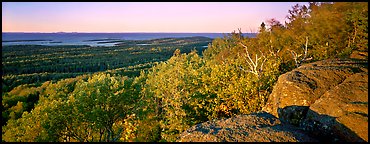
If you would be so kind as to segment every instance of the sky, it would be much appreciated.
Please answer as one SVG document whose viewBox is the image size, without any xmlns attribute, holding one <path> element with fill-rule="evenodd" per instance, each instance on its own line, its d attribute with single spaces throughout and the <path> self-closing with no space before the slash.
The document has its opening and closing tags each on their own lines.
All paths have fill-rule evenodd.
<svg viewBox="0 0 370 144">
<path fill-rule="evenodd" d="M 228 33 L 241 28 L 243 33 L 253 32 L 257 32 L 260 25 L 273 17 L 283 23 L 284 23 L 289 10 L 296 4 L 305 5 L 309 2 L 228 2 L 2 2 L 2 32 L 112 32 L 193 32 Z"/>
</svg>

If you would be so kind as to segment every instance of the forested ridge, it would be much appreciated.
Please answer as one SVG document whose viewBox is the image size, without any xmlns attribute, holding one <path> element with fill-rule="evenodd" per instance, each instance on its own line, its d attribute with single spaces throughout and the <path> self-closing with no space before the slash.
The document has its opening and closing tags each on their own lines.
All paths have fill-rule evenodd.
<svg viewBox="0 0 370 144">
<path fill-rule="evenodd" d="M 288 21 L 284 24 L 274 19 L 261 23 L 258 35 L 254 38 L 244 37 L 240 29 L 222 38 L 217 38 L 212 41 L 205 50 L 201 49 L 192 45 L 188 49 L 180 45 L 189 41 L 172 42 L 171 46 L 159 45 L 153 48 L 131 49 L 127 47 L 81 47 L 87 49 L 88 54 L 76 47 L 40 48 L 45 50 L 45 55 L 35 58 L 21 57 L 22 52 L 29 53 L 26 48 L 39 47 L 43 46 L 28 46 L 17 52 L 4 55 L 9 48 L 2 48 L 3 53 L 2 116 L 3 120 L 2 127 L 2 141 L 46 141 L 51 142 L 64 141 L 104 141 L 108 142 L 119 141 L 176 141 L 181 133 L 193 125 L 214 119 L 227 118 L 237 115 L 260 111 L 279 76 L 305 63 L 328 59 L 342 58 L 353 59 L 368 59 L 368 2 L 336 2 L 334 3 L 309 3 L 309 7 L 298 5 L 292 6 L 287 15 Z M 124 57 L 119 57 L 115 60 L 110 59 L 111 55 L 119 55 L 118 50 L 134 52 L 138 55 L 158 51 L 170 52 L 172 57 L 160 56 L 160 53 L 153 53 L 145 63 L 141 63 L 138 70 L 133 74 L 126 73 L 121 70 L 135 69 L 135 62 L 142 57 L 134 55 L 128 59 Z M 37 60 L 59 57 L 59 50 L 70 53 L 65 56 L 77 57 L 76 61 L 84 60 L 83 55 L 89 55 L 83 63 L 84 67 L 71 66 L 67 70 L 62 63 L 71 59 L 58 59 L 60 64 L 55 67 L 46 65 L 50 65 L 47 60 Z M 23 82 L 22 75 L 27 76 L 38 75 L 44 72 L 73 74 L 58 79 L 38 77 L 43 80 Z M 22 63 L 16 61 L 37 61 L 31 63 L 39 69 L 33 70 L 29 67 L 22 67 Z M 103 59 L 109 63 L 104 65 L 99 62 Z M 90 63 L 97 66 L 88 69 Z M 108 65 L 119 69 L 107 69 Z M 18 85 L 8 86 L 18 81 Z M 200 46 L 205 43 L 195 43 Z M 12 57 L 19 55 L 16 60 Z M 179 49 L 172 49 L 173 45 Z M 37 74 L 27 73 L 31 71 Z M 48 56 L 54 54 L 58 56 Z"/>
<path fill-rule="evenodd" d="M 2 48 L 3 56 L 2 54 L 3 85 L 3 91 L 7 92 L 19 85 L 24 84 L 30 84 L 41 85 L 41 83 L 50 80 L 59 80 L 65 78 L 75 77 L 83 74 L 109 70 L 118 69 L 126 75 L 131 77 L 140 75 L 140 70 L 148 68 L 155 62 L 166 60 L 171 57 L 176 48 L 182 49 L 183 51 L 188 52 L 194 49 L 202 52 L 207 44 L 211 42 L 212 39 L 204 37 L 187 37 L 185 38 L 168 38 L 148 40 L 121 40 L 119 46 L 107 47 L 95 47 L 80 45 L 76 46 L 72 45 L 60 46 L 26 45 L 17 45 L 3 46 Z M 136 45 L 138 44 L 147 44 L 145 45 Z"/>
</svg>

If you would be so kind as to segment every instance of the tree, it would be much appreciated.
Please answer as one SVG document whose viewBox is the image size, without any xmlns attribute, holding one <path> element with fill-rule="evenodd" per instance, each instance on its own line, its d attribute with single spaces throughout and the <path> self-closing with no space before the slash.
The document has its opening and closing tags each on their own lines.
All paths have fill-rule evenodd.
<svg viewBox="0 0 370 144">
<path fill-rule="evenodd" d="M 71 136 L 78 141 L 116 141 L 120 139 L 123 128 L 113 129 L 114 125 L 118 121 L 124 121 L 125 115 L 130 115 L 137 97 L 131 95 L 130 80 L 126 77 L 110 76 L 110 74 L 100 74 L 98 73 L 89 78 L 88 81 L 79 81 L 76 86 L 73 92 L 69 95 L 67 100 L 62 103 L 60 109 L 68 112 L 64 115 L 59 112 L 54 115 L 58 117 L 61 116 L 75 118 L 73 122 L 68 120 L 60 122 L 65 124 L 63 128 L 67 129 L 59 131 L 59 135 Z M 56 128 L 50 127 L 49 131 Z"/>
<path fill-rule="evenodd" d="M 298 54 L 293 50 L 291 50 L 291 53 L 295 63 L 296 67 L 299 67 L 302 63 L 303 62 L 313 59 L 311 58 L 313 57 L 307 58 L 308 53 L 307 55 L 308 47 L 308 37 L 306 37 L 306 43 L 304 49 L 304 53 L 302 54 Z"/>
<path fill-rule="evenodd" d="M 260 33 L 262 33 L 266 31 L 265 23 L 263 21 L 260 26 L 259 34 Z"/>
<path fill-rule="evenodd" d="M 135 116 L 133 112 L 138 99 L 138 91 L 132 87 L 132 79 L 122 76 L 113 76 L 103 73 L 98 73 L 89 77 L 87 81 L 81 77 L 59 81 L 58 83 L 48 85 L 42 94 L 38 103 L 30 114 L 26 113 L 19 119 L 15 121 L 10 121 L 6 127 L 4 136 L 6 141 L 81 141 L 85 142 L 96 141 L 116 141 L 133 139 L 136 127 L 135 122 Z M 28 123 L 35 127 L 35 129 L 29 129 Z M 18 125 L 15 128 L 9 128 L 14 125 Z M 17 131 L 15 135 L 11 133 Z M 34 133 L 28 137 L 29 133 Z M 21 134 L 19 131 L 23 131 Z M 17 136 L 14 138 L 10 137 Z"/>
<path fill-rule="evenodd" d="M 246 54 L 247 59 L 248 57 L 247 61 L 246 61 L 249 66 L 248 68 L 250 69 L 246 70 L 242 68 L 242 70 L 247 71 L 245 72 L 249 72 L 255 75 L 259 78 L 263 70 L 263 65 L 267 59 L 264 56 L 262 52 L 261 51 L 261 55 L 259 58 L 257 53 L 256 55 L 255 53 L 255 60 L 252 60 L 252 59 L 248 51 L 248 47 L 244 45 L 244 44 L 240 42 L 240 46 L 241 45 L 245 48 Z"/>
</svg>

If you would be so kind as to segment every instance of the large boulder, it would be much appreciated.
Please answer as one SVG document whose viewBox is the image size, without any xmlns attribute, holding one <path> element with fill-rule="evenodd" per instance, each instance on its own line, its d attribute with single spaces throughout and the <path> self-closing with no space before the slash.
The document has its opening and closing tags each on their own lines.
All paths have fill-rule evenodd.
<svg viewBox="0 0 370 144">
<path fill-rule="evenodd" d="M 317 140 L 323 142 L 368 142 L 368 62 L 365 60 L 345 60 L 335 59 L 333 60 L 325 60 L 304 65 L 287 73 L 280 76 L 270 96 L 266 105 L 261 112 L 248 115 L 241 115 L 227 119 L 216 120 L 210 121 L 193 126 L 181 134 L 179 141 L 186 142 L 190 141 L 193 142 L 253 142 L 308 142 Z"/>
<path fill-rule="evenodd" d="M 368 141 L 368 66 L 368 62 L 363 60 L 326 60 L 304 65 L 287 73 L 280 76 L 272 92 L 266 105 L 262 110 L 272 114 L 277 117 L 283 122 L 289 123 L 308 131 L 321 140 L 326 141 L 349 141 L 353 142 Z"/>
<path fill-rule="evenodd" d="M 364 73 L 357 73 L 352 75 L 345 80 L 337 86 L 331 89 L 321 96 L 315 103 L 310 106 L 305 119 L 301 125 L 305 128 L 313 132 L 318 136 L 327 137 L 332 137 L 336 141 L 340 140 L 353 142 L 358 141 L 368 141 L 368 75 Z"/>
<path fill-rule="evenodd" d="M 181 134 L 179 142 L 313 142 L 317 141 L 317 140 L 309 136 L 302 131 L 293 126 L 289 124 L 284 124 L 277 118 L 270 114 L 266 113 L 256 113 L 248 115 L 239 115 L 228 119 L 224 119 L 205 122 L 194 126 L 190 128 Z"/>
</svg>

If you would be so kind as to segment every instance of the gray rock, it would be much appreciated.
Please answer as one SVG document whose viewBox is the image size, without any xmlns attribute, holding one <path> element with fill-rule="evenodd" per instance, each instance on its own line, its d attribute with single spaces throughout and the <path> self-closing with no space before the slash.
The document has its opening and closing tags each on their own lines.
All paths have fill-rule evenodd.
<svg viewBox="0 0 370 144">
<path fill-rule="evenodd" d="M 282 122 L 286 122 L 306 130 L 323 141 L 346 141 L 355 142 L 368 141 L 368 74 L 367 61 L 343 60 L 326 60 L 304 65 L 287 73 L 280 76 L 272 92 L 266 105 L 262 110 L 270 113 L 279 118 Z"/>
<path fill-rule="evenodd" d="M 313 142 L 317 141 L 317 140 L 304 133 L 304 132 L 289 124 L 285 124 L 281 123 L 279 119 L 270 114 L 266 113 L 255 113 L 248 115 L 241 115 L 226 119 L 210 121 L 196 125 L 190 128 L 186 131 L 182 133 L 179 141 L 184 142 Z"/>
<path fill-rule="evenodd" d="M 350 76 L 343 82 L 337 86 L 328 91 L 319 98 L 315 103 L 310 106 L 309 110 L 302 126 L 304 128 L 316 133 L 317 136 L 331 137 L 338 141 L 359 142 L 368 141 L 368 75 L 364 73 L 357 73 Z"/>
</svg>

